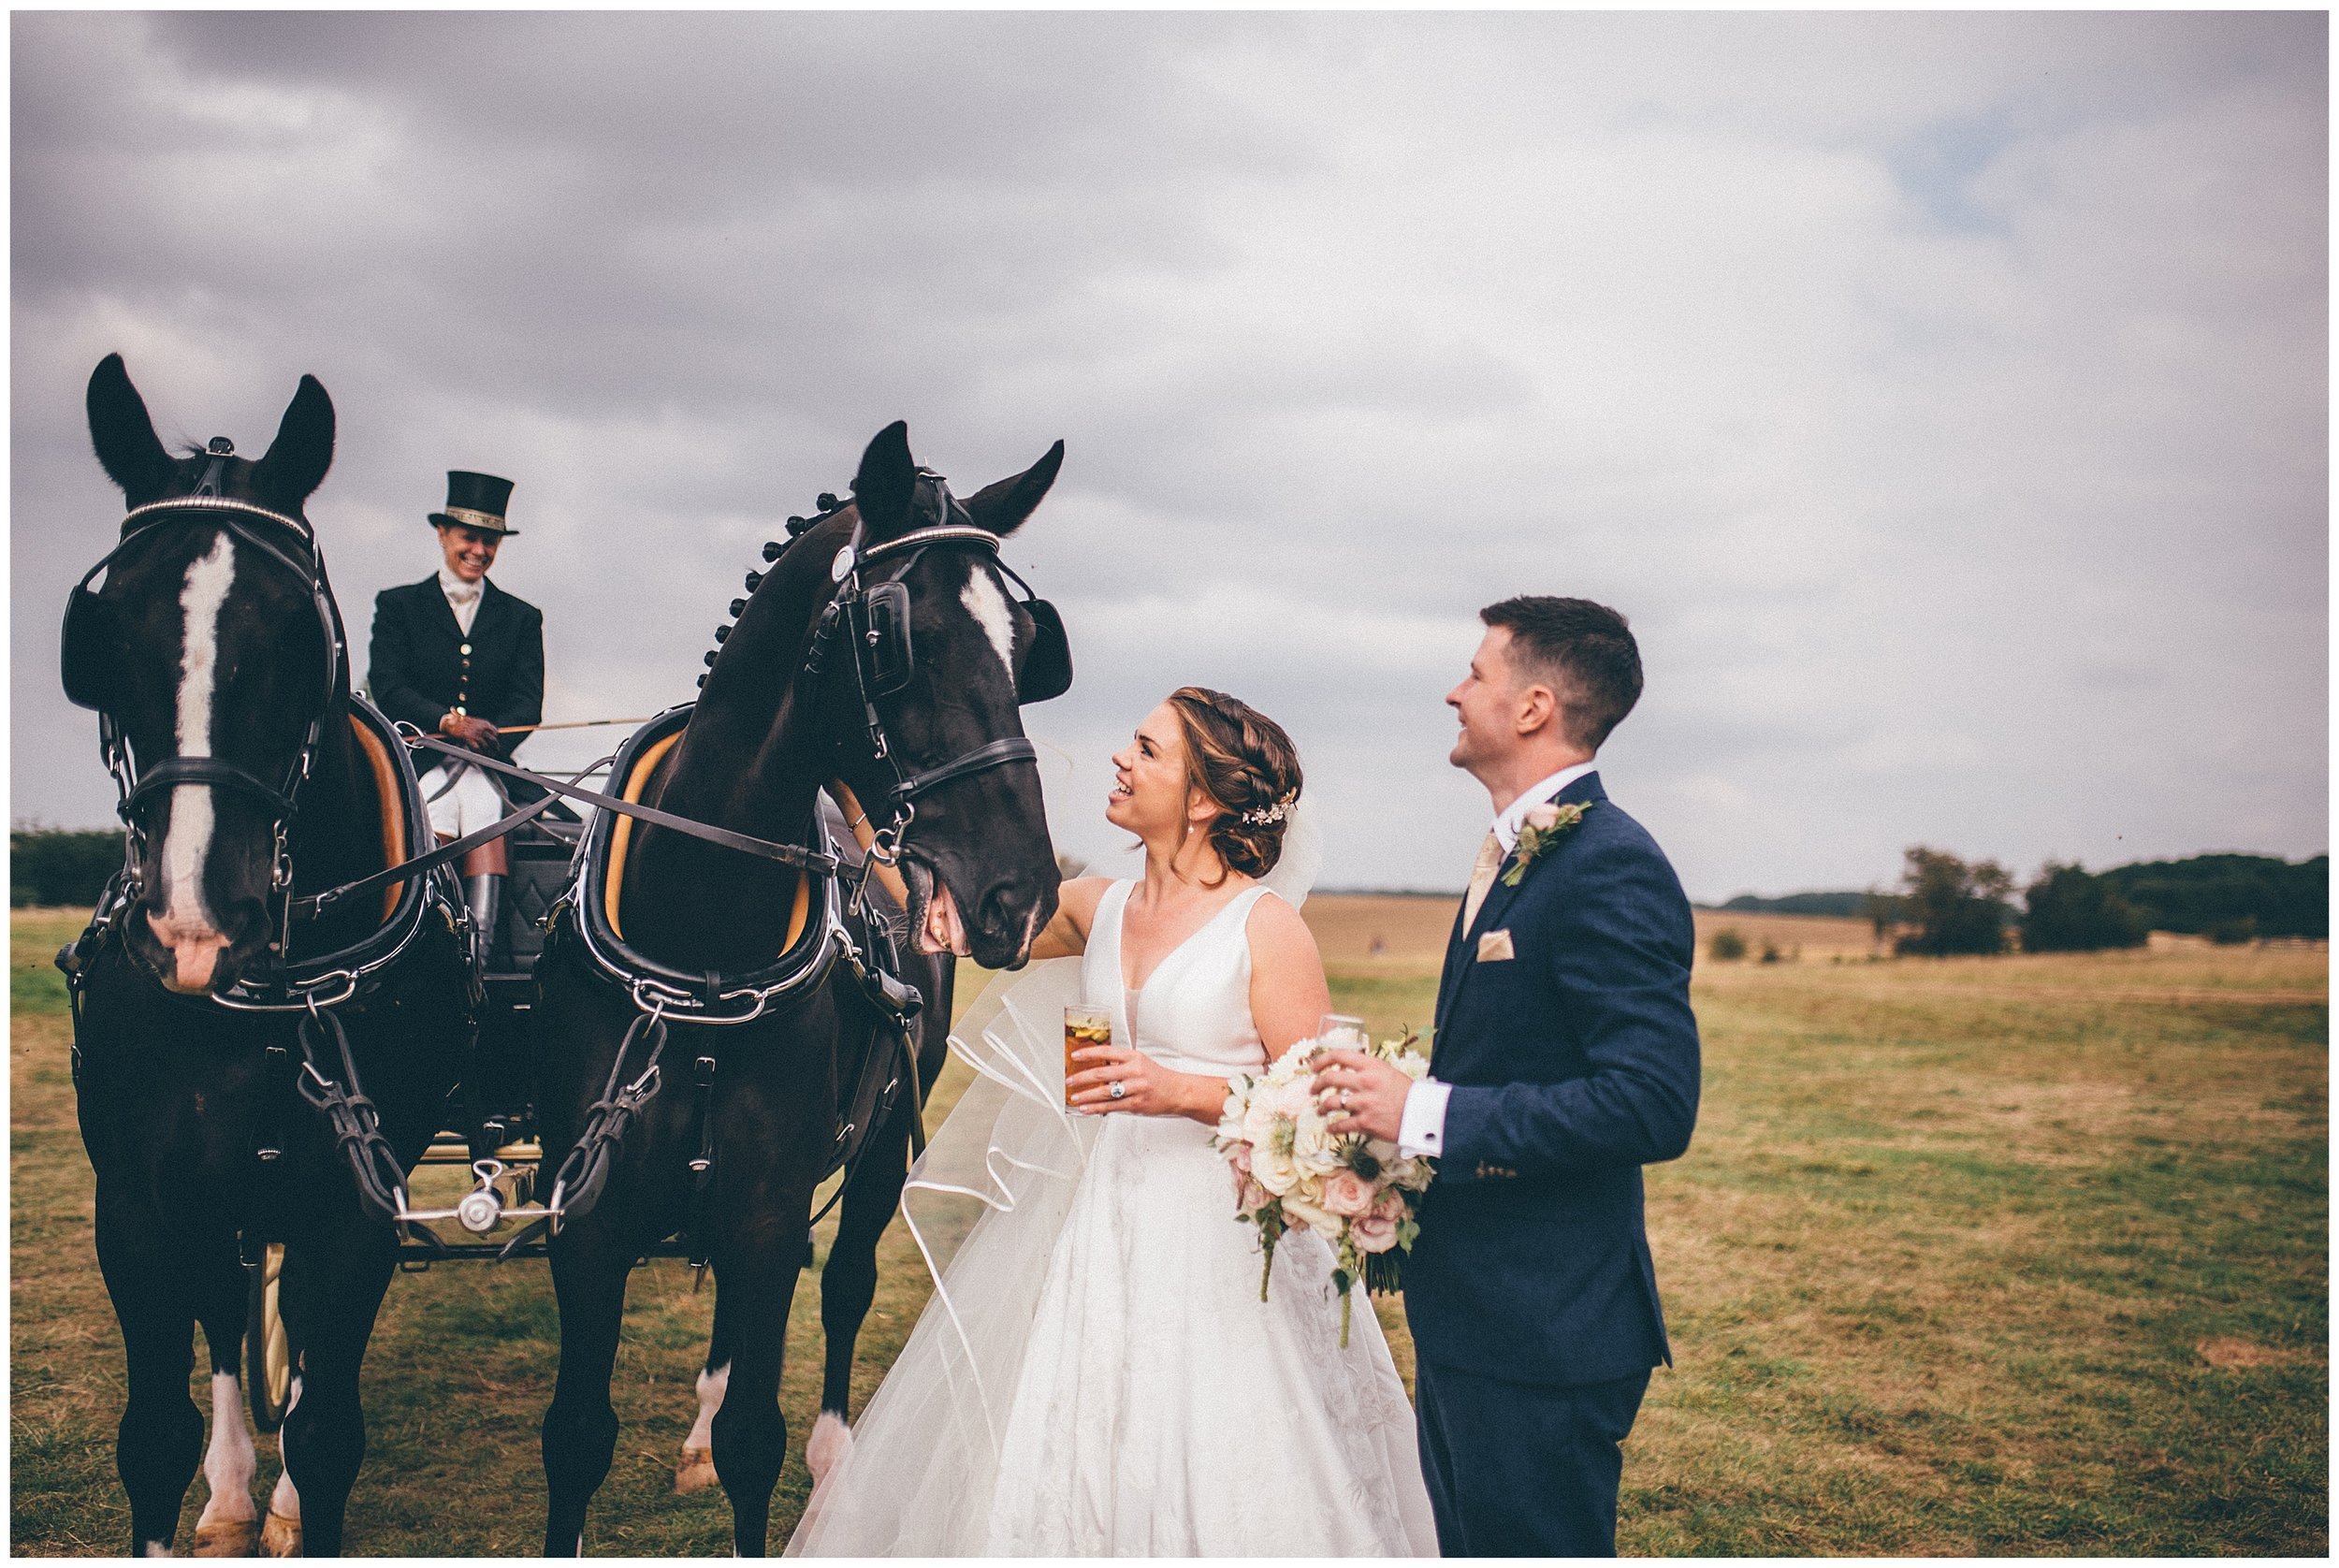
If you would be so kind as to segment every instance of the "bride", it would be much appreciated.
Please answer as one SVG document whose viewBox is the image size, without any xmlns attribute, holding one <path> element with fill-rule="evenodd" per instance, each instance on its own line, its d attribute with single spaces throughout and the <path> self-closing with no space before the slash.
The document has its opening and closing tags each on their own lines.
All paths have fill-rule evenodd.
<svg viewBox="0 0 2339 1568">
<path fill-rule="evenodd" d="M 1280 1242 L 1265 1303 L 1257 1232 L 1235 1220 L 1233 1177 L 1210 1140 L 1232 1073 L 1256 1070 L 1315 1028 L 1329 1001 L 1318 951 L 1296 908 L 1313 874 L 1296 752 L 1281 727 L 1231 696 L 1187 686 L 1152 711 L 1120 754 L 1105 816 L 1143 841 L 1142 877 L 1070 880 L 1024 974 L 1001 978 L 968 1011 L 952 1043 L 978 1075 L 910 1176 L 904 1213 L 937 1281 L 929 1307 L 860 1421 L 827 1469 L 787 1550 L 790 1555 L 1435 1555 L 1434 1529 L 1416 1455 L 1414 1417 L 1373 1313 L 1359 1310 L 1344 1350 L 1329 1248 L 1309 1232 Z M 1062 1007 L 1077 1002 L 1110 1012 L 1112 1042 L 1063 1060 Z"/>
</svg>

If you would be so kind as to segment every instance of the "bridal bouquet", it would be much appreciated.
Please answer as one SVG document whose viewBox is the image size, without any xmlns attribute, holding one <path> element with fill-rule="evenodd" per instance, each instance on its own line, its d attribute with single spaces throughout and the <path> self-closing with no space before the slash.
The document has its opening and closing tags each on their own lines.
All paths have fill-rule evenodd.
<svg viewBox="0 0 2339 1568">
<path fill-rule="evenodd" d="M 1428 1159 L 1401 1156 L 1394 1142 L 1337 1131 L 1315 1105 L 1311 1059 L 1328 1042 L 1357 1046 L 1419 1080 L 1429 1067 L 1410 1034 L 1393 1041 L 1303 1039 L 1294 1044 L 1259 1078 L 1240 1074 L 1228 1080 L 1229 1092 L 1213 1142 L 1232 1167 L 1237 1194 L 1237 1219 L 1258 1227 L 1265 1258 L 1260 1300 L 1267 1300 L 1275 1246 L 1284 1235 L 1298 1227 L 1312 1229 L 1332 1245 L 1337 1260 L 1333 1280 L 1342 1296 L 1342 1347 L 1347 1346 L 1351 1287 L 1361 1278 L 1369 1291 L 1395 1291 L 1402 1281 L 1401 1253 L 1410 1248 L 1419 1229 L 1412 1212 L 1433 1170 Z"/>
</svg>

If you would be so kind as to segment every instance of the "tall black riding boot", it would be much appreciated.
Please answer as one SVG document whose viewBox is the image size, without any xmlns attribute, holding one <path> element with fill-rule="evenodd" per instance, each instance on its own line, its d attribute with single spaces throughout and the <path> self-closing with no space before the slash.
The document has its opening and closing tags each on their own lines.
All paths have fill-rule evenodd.
<svg viewBox="0 0 2339 1568">
<path fill-rule="evenodd" d="M 466 903 L 485 957 L 491 964 L 501 937 L 499 922 L 504 875 L 482 874 L 470 877 L 465 881 Z"/>
</svg>

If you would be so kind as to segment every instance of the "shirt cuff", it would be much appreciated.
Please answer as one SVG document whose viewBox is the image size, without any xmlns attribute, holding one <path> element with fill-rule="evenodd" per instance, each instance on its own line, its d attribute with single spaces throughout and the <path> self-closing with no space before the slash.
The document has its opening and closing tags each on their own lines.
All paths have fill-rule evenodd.
<svg viewBox="0 0 2339 1568">
<path fill-rule="evenodd" d="M 1398 1144 L 1401 1157 L 1435 1156 L 1442 1153 L 1446 1111 L 1452 1086 L 1427 1076 L 1410 1086 L 1402 1109 Z"/>
</svg>

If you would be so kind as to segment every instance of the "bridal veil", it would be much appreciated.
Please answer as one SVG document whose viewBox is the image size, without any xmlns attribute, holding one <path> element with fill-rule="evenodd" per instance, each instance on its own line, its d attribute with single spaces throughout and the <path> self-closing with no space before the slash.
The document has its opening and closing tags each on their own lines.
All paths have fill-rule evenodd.
<svg viewBox="0 0 2339 1568">
<path fill-rule="evenodd" d="M 817 1489 L 786 1555 L 946 1556 L 979 1550 L 996 1482 L 1004 1425 L 1050 1260 L 1102 1122 L 1070 1114 L 1063 1105 L 1063 1008 L 1081 1000 L 1081 958 L 1043 960 L 996 978 L 962 1017 L 950 1040 L 951 1053 L 975 1075 L 904 1185 L 903 1218 L 937 1284 L 932 1301 L 855 1429 L 855 1442 Z M 1321 837 L 1314 811 L 1303 805 L 1292 813 L 1280 863 L 1263 881 L 1294 907 L 1302 904 L 1321 866 Z"/>
</svg>

